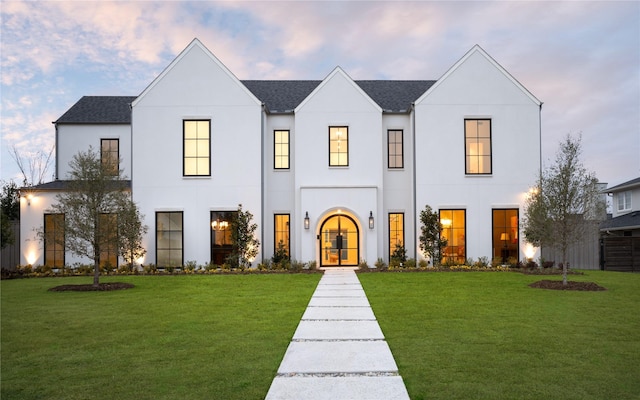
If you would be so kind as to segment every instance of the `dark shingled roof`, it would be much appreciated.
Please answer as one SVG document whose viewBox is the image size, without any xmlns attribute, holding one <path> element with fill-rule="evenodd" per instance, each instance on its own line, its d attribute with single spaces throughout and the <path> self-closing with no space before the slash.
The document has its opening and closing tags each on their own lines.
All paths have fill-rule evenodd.
<svg viewBox="0 0 640 400">
<path fill-rule="evenodd" d="M 84 96 L 55 122 L 61 124 L 131 124 L 131 113 L 130 104 L 135 100 L 137 96 Z M 323 81 L 317 80 L 245 80 L 241 82 L 261 101 L 265 104 L 270 113 L 291 112 Z M 419 81 L 404 81 L 365 80 L 354 82 L 386 112 L 407 112 L 413 103 L 436 82 L 431 80 Z"/>
<path fill-rule="evenodd" d="M 130 105 L 136 98 L 136 96 L 84 96 L 54 123 L 69 124 L 131 124 L 131 112 Z"/>
<path fill-rule="evenodd" d="M 71 181 L 67 180 L 55 180 L 50 182 L 44 183 L 30 187 L 24 187 L 20 190 L 27 191 L 48 191 L 63 190 L 67 190 Z M 125 189 L 131 189 L 131 180 L 114 180 L 114 185 L 120 185 Z"/>
<path fill-rule="evenodd" d="M 605 221 L 600 224 L 600 231 L 617 230 L 636 229 L 640 228 L 640 211 L 634 211 L 629 213 L 615 218 L 611 218 Z"/>
<path fill-rule="evenodd" d="M 608 193 L 620 190 L 621 189 L 626 189 L 631 188 L 637 185 L 640 185 L 640 177 L 639 177 L 632 180 L 625 182 L 604 190 L 602 191 Z"/>
</svg>

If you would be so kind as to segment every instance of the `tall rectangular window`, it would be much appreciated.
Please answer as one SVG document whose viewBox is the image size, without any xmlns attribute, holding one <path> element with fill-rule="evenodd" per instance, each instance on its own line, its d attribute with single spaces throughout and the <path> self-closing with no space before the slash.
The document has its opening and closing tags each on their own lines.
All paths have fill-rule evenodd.
<svg viewBox="0 0 640 400">
<path fill-rule="evenodd" d="M 465 119 L 465 173 L 470 175 L 491 174 L 492 170 L 491 128 L 491 119 Z"/>
<path fill-rule="evenodd" d="M 100 148 L 101 154 L 101 163 L 104 169 L 108 175 L 113 176 L 117 176 L 119 172 L 119 139 L 101 139 L 101 144 Z"/>
<path fill-rule="evenodd" d="M 492 212 L 492 226 L 493 260 L 500 259 L 502 263 L 506 263 L 511 259 L 519 260 L 519 242 L 518 238 L 519 226 L 519 209 L 494 209 Z"/>
<path fill-rule="evenodd" d="M 290 214 L 274 214 L 274 253 L 277 253 L 279 249 L 285 250 L 288 258 L 290 255 Z"/>
<path fill-rule="evenodd" d="M 211 262 L 216 265 L 224 265 L 228 258 L 233 252 L 232 227 L 237 216 L 237 211 L 210 211 L 211 243 Z"/>
<path fill-rule="evenodd" d="M 348 127 L 344 126 L 333 126 L 329 128 L 329 166 L 349 166 L 348 147 Z"/>
<path fill-rule="evenodd" d="M 289 157 L 290 151 L 289 138 L 290 132 L 287 130 L 274 130 L 274 169 L 289 169 Z"/>
<path fill-rule="evenodd" d="M 388 168 L 404 168 L 403 159 L 403 130 L 388 130 Z"/>
<path fill-rule="evenodd" d="M 392 255 L 397 247 L 404 247 L 404 213 L 389 213 L 389 254 Z"/>
<path fill-rule="evenodd" d="M 631 191 L 624 191 L 626 192 L 621 192 L 617 194 L 618 202 L 617 210 L 620 211 L 626 211 L 631 210 Z"/>
<path fill-rule="evenodd" d="M 104 213 L 100 215 L 100 233 L 102 240 L 100 244 L 100 266 L 108 266 L 115 269 L 118 265 L 117 232 L 117 214 L 112 214 Z"/>
<path fill-rule="evenodd" d="M 210 120 L 183 120 L 183 176 L 210 176 Z"/>
<path fill-rule="evenodd" d="M 63 267 L 65 263 L 64 226 L 64 214 L 44 214 L 44 263 L 46 266 L 57 267 Z"/>
<path fill-rule="evenodd" d="M 156 260 L 157 266 L 163 267 L 172 266 L 183 266 L 183 213 L 181 212 L 156 212 Z"/>
<path fill-rule="evenodd" d="M 462 209 L 445 209 L 440 211 L 440 221 L 443 228 L 441 237 L 447 240 L 447 245 L 444 250 L 443 255 L 443 263 L 448 263 L 463 264 L 466 260 L 466 210 Z"/>
</svg>

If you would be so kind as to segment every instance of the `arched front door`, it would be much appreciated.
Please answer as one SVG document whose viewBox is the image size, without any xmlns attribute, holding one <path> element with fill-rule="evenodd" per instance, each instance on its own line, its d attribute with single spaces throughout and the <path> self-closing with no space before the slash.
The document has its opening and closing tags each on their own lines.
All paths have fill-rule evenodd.
<svg viewBox="0 0 640 400">
<path fill-rule="evenodd" d="M 320 233 L 321 267 L 332 266 L 357 266 L 359 258 L 359 233 L 358 228 L 354 220 L 348 216 L 339 214 L 328 217 L 322 224 Z"/>
</svg>

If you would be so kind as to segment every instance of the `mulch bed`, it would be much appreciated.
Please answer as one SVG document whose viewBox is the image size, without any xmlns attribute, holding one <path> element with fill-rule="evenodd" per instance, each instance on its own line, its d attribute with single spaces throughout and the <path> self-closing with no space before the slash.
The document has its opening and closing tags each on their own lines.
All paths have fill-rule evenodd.
<svg viewBox="0 0 640 400">
<path fill-rule="evenodd" d="M 561 290 L 584 291 L 604 291 L 608 289 L 600 286 L 593 282 L 584 282 L 568 281 L 566 286 L 562 284 L 564 283 L 560 280 L 543 280 L 537 282 L 531 283 L 529 286 L 533 288 L 537 288 L 555 290 Z"/>
<path fill-rule="evenodd" d="M 64 291 L 108 291 L 120 290 L 133 288 L 135 286 L 133 284 L 117 282 L 112 283 L 100 283 L 97 287 L 90 284 L 75 284 L 62 285 L 54 287 L 48 290 L 57 292 Z"/>
</svg>

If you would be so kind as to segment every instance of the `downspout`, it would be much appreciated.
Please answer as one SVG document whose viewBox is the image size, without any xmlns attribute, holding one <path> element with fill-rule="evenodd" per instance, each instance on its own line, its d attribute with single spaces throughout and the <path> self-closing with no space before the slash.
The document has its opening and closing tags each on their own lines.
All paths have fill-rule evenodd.
<svg viewBox="0 0 640 400">
<path fill-rule="evenodd" d="M 413 176 L 412 180 L 413 190 L 413 213 L 412 211 L 413 219 L 414 230 L 413 241 L 413 246 L 412 251 L 415 259 L 417 260 L 417 239 L 418 235 L 417 226 L 418 226 L 417 221 L 418 217 L 417 210 L 417 162 L 416 157 L 417 151 L 416 140 L 415 103 L 411 103 L 410 111 L 411 115 L 411 123 L 413 146 L 413 161 L 412 172 Z"/>
<path fill-rule="evenodd" d="M 55 180 L 59 180 L 59 153 L 58 148 L 59 150 L 58 143 L 59 136 L 58 133 L 58 126 L 57 121 L 53 121 L 52 123 L 54 124 L 55 130 Z"/>
<path fill-rule="evenodd" d="M 265 188 L 265 167 L 264 163 L 265 155 L 265 128 L 266 112 L 265 105 L 263 102 L 261 105 L 261 148 L 260 146 L 261 156 L 260 158 L 261 162 L 261 220 L 260 224 L 262 245 L 262 252 L 261 250 L 262 257 L 262 261 L 264 261 L 264 250 L 265 228 L 265 195 L 266 197 Z"/>
</svg>

